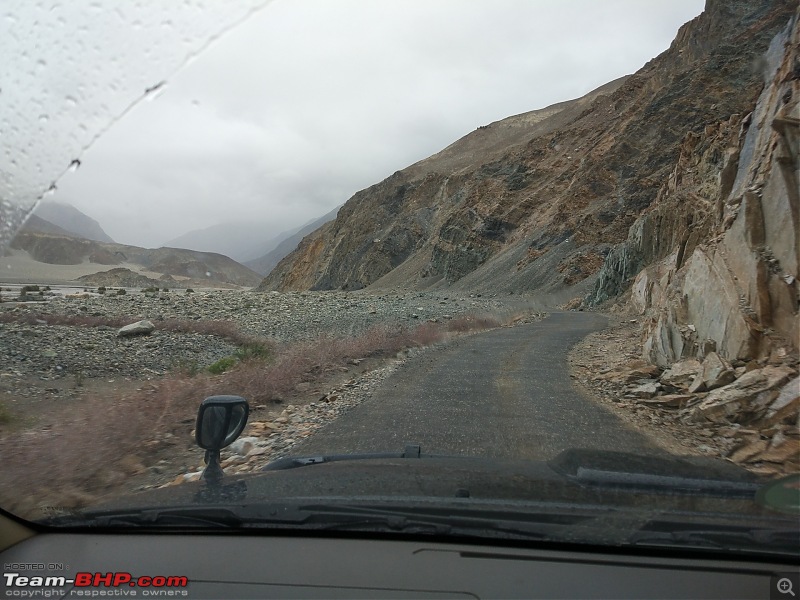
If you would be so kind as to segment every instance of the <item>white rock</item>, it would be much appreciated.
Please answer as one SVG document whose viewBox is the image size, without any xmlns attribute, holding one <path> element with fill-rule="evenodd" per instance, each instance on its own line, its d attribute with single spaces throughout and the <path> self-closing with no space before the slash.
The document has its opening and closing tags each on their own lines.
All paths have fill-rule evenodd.
<svg viewBox="0 0 800 600">
<path fill-rule="evenodd" d="M 124 337 L 140 335 L 149 335 L 155 328 L 154 324 L 148 320 L 143 320 L 125 326 L 119 329 L 117 333 L 118 337 Z"/>
<path fill-rule="evenodd" d="M 229 447 L 230 451 L 240 456 L 247 456 L 255 447 L 257 441 L 258 443 L 258 438 L 254 437 L 245 437 L 235 440 Z"/>
</svg>

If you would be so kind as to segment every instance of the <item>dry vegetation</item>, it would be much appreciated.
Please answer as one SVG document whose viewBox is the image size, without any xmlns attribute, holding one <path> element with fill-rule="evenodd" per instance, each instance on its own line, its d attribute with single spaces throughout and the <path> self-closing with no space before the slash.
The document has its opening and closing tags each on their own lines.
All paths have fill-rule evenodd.
<svg viewBox="0 0 800 600">
<path fill-rule="evenodd" d="M 58 325 L 82 327 L 112 327 L 117 328 L 141 320 L 138 318 L 127 316 L 113 316 L 71 315 L 40 313 L 17 313 L 7 312 L 0 314 L 0 323 L 21 323 L 31 325 Z M 266 340 L 247 335 L 241 332 L 233 321 L 213 320 L 199 320 L 167 319 L 159 322 L 158 329 L 178 333 L 194 333 L 218 336 L 239 345 L 247 345 L 259 343 L 268 344 Z"/>
<path fill-rule="evenodd" d="M 451 333 L 460 333 L 496 327 L 501 324 L 496 318 L 466 315 L 443 323 L 426 322 L 412 329 L 391 325 L 377 326 L 354 338 L 323 337 L 316 340 L 279 346 L 240 334 L 232 324 L 223 322 L 164 322 L 175 331 L 191 331 L 219 335 L 238 342 L 244 348 L 269 347 L 270 352 L 242 352 L 229 370 L 217 376 L 206 372 L 182 371 L 147 384 L 132 393 L 116 398 L 92 396 L 77 404 L 49 429 L 18 431 L 0 438 L 0 451 L 4 462 L 0 478 L 0 505 L 22 516 L 41 518 L 51 507 L 59 511 L 85 506 L 121 487 L 128 477 L 142 472 L 157 460 L 160 451 L 185 440 L 185 432 L 191 428 L 199 402 L 211 394 L 234 394 L 243 396 L 253 405 L 269 403 L 290 392 L 300 382 L 321 380 L 330 372 L 354 359 L 392 355 L 405 348 L 429 345 L 443 340 Z M 85 326 L 115 325 L 130 321 L 85 316 L 69 317 L 39 315 L 34 317 L 49 323 Z"/>
</svg>

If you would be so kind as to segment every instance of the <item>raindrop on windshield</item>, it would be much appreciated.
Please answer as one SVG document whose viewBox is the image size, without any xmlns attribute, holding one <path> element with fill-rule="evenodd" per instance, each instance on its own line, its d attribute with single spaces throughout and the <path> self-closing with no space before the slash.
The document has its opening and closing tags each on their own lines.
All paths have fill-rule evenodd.
<svg viewBox="0 0 800 600">
<path fill-rule="evenodd" d="M 54 195 L 57 188 L 55 183 L 51 183 L 50 187 L 42 194 L 42 198 L 45 198 Z"/>
<path fill-rule="evenodd" d="M 161 81 L 153 86 L 146 89 L 145 92 L 145 99 L 148 101 L 152 101 L 154 100 L 163 93 L 166 87 L 167 83 L 166 81 Z"/>
</svg>

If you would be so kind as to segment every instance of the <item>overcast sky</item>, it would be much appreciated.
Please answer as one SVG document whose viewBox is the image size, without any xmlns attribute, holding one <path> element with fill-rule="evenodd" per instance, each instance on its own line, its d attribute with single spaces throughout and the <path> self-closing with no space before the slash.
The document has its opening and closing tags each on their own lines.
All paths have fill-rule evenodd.
<svg viewBox="0 0 800 600">
<path fill-rule="evenodd" d="M 669 46 L 680 25 L 702 12 L 703 0 L 373 0 L 276 0 L 232 30 L 167 82 L 162 95 L 138 105 L 108 131 L 82 157 L 81 169 L 62 178 L 53 199 L 72 203 L 91 216 L 118 242 L 155 247 L 185 232 L 227 221 L 265 221 L 265 236 L 299 225 L 326 213 L 358 191 L 439 150 L 480 125 L 578 96 L 622 75 L 632 73 Z"/>
</svg>

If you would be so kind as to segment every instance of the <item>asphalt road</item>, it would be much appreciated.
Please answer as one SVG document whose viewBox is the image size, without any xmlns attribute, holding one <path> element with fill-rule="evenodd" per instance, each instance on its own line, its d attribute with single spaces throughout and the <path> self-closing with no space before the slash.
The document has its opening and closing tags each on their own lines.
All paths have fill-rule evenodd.
<svg viewBox="0 0 800 600">
<path fill-rule="evenodd" d="M 571 383 L 566 358 L 569 348 L 589 333 L 603 328 L 607 320 L 598 314 L 579 312 L 553 313 L 541 322 L 491 331 L 463 338 L 444 347 L 413 357 L 384 382 L 371 398 L 330 424 L 292 451 L 294 455 L 401 451 L 406 443 L 421 443 L 423 453 L 533 460 L 547 460 L 565 448 L 587 448 L 658 454 L 657 449 L 640 433 L 632 429 L 605 408 L 583 395 Z"/>
</svg>

